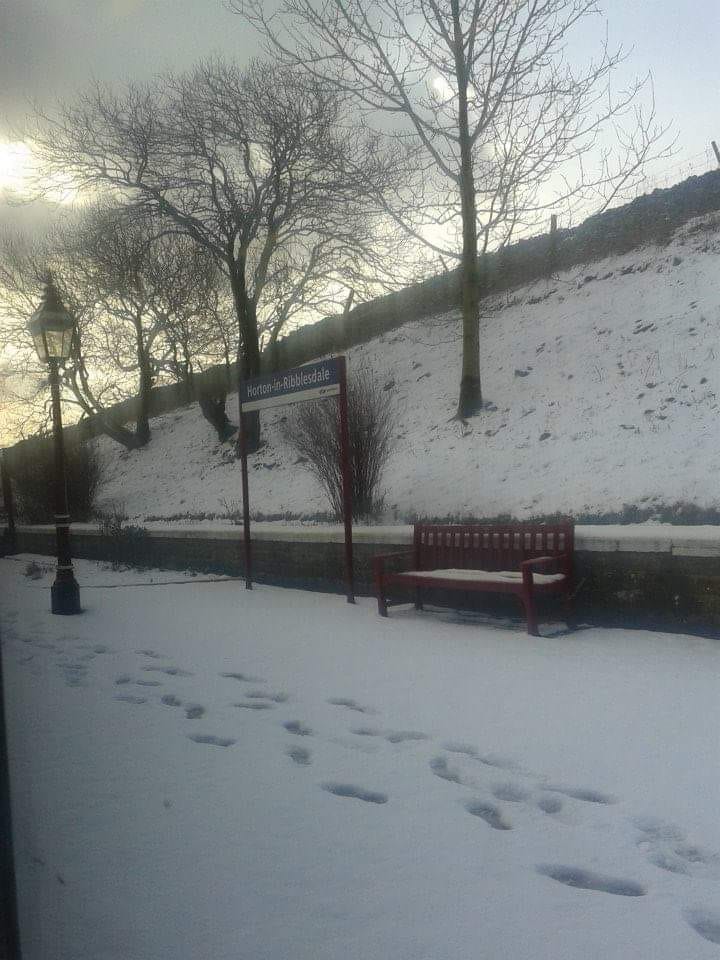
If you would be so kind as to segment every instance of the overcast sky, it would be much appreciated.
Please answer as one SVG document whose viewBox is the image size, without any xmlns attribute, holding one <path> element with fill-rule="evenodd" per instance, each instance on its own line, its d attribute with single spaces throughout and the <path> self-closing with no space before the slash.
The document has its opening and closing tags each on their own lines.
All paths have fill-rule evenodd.
<svg viewBox="0 0 720 960">
<path fill-rule="evenodd" d="M 217 53 L 243 61 L 260 52 L 257 35 L 218 0 L 0 0 L 0 144 L 11 139 L 13 126 L 21 124 L 32 100 L 49 107 L 57 96 L 70 97 L 92 78 L 118 83 L 128 78 L 147 79 L 166 68 L 182 69 L 202 57 Z M 603 6 L 611 47 L 620 43 L 634 48 L 625 78 L 653 71 L 657 106 L 661 119 L 674 122 L 680 139 L 678 156 L 667 167 L 707 150 L 710 139 L 720 139 L 720 123 L 716 109 L 720 87 L 716 54 L 720 46 L 720 4 L 715 0 L 699 0 L 686 8 L 676 0 L 644 2 L 637 0 L 608 0 Z M 590 54 L 605 25 L 598 19 L 576 41 L 572 54 Z"/>
</svg>

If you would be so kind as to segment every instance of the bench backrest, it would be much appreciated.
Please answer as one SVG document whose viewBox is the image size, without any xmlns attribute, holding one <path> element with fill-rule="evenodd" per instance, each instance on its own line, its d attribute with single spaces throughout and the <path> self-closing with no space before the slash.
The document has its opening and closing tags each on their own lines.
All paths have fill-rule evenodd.
<svg viewBox="0 0 720 960">
<path fill-rule="evenodd" d="M 518 570 L 522 561 L 543 556 L 565 556 L 569 558 L 566 566 L 570 568 L 574 547 L 574 524 L 570 521 L 547 524 L 474 524 L 452 525 L 417 523 L 414 527 L 415 568 L 420 570 L 449 569 Z"/>
</svg>

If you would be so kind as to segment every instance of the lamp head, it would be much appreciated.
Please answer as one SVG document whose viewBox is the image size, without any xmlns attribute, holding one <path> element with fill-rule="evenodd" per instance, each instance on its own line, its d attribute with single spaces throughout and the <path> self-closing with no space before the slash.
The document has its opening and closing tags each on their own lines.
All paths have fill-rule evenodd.
<svg viewBox="0 0 720 960">
<path fill-rule="evenodd" d="M 50 360 L 66 360 L 70 357 L 75 326 L 74 320 L 63 304 L 51 274 L 48 274 L 45 284 L 45 288 L 40 304 L 31 317 L 27 328 L 32 336 L 39 359 L 45 364 Z"/>
</svg>

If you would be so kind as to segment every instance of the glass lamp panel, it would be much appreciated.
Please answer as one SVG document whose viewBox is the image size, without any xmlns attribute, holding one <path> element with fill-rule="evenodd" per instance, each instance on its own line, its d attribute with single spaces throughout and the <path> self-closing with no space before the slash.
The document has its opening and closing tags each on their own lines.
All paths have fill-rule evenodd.
<svg viewBox="0 0 720 960">
<path fill-rule="evenodd" d="M 65 332 L 63 348 L 63 355 L 64 359 L 68 359 L 72 355 L 73 345 L 75 341 L 76 329 L 74 322 L 72 324 Z"/>
<path fill-rule="evenodd" d="M 66 336 L 66 331 L 62 329 L 54 329 L 50 328 L 45 330 L 48 356 L 55 359 L 64 359 L 66 355 L 63 353 Z M 67 338 L 69 347 L 70 335 L 68 332 Z"/>
<path fill-rule="evenodd" d="M 49 354 L 59 360 L 65 360 L 69 358 L 71 352 L 73 332 L 73 327 L 70 325 L 62 328 L 47 331 L 49 351 L 56 351 Z M 51 335 L 53 340 L 53 346 L 51 346 L 50 341 Z"/>
<path fill-rule="evenodd" d="M 49 358 L 46 346 L 44 331 L 40 329 L 38 330 L 33 330 L 32 333 L 33 340 L 36 351 L 39 358 L 42 363 L 47 363 Z"/>
</svg>

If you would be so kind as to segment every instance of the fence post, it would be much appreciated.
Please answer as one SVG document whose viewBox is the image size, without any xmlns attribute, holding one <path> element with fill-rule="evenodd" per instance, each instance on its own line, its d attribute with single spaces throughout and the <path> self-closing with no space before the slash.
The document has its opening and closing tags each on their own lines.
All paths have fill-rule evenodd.
<svg viewBox="0 0 720 960">
<path fill-rule="evenodd" d="M 16 537 L 15 512 L 12 487 L 7 458 L 7 451 L 2 451 L 0 458 L 0 485 L 7 521 L 7 540 L 9 548 L 9 552 L 14 552 L 16 547 Z"/>
<path fill-rule="evenodd" d="M 720 167 L 720 151 L 716 142 L 714 139 L 711 143 L 717 162 Z"/>
<path fill-rule="evenodd" d="M 555 272 L 557 260 L 557 214 L 552 214 L 550 220 L 550 228 L 548 244 L 547 273 L 549 278 Z"/>
</svg>

